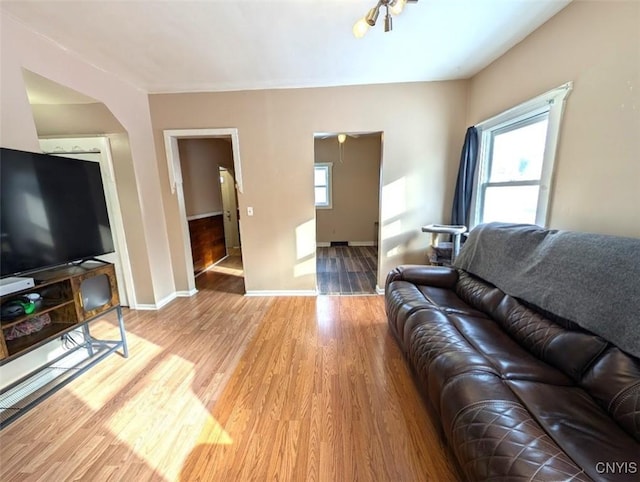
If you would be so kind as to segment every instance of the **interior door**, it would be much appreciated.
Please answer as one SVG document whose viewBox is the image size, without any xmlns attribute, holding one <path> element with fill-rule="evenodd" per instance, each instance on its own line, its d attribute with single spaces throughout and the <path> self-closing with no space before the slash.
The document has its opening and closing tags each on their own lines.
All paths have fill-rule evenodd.
<svg viewBox="0 0 640 482">
<path fill-rule="evenodd" d="M 240 249 L 240 245 L 238 217 L 238 212 L 235 187 L 235 180 L 232 172 L 225 168 L 220 168 L 220 177 L 224 222 L 225 242 L 227 255 L 233 254 Z"/>
</svg>

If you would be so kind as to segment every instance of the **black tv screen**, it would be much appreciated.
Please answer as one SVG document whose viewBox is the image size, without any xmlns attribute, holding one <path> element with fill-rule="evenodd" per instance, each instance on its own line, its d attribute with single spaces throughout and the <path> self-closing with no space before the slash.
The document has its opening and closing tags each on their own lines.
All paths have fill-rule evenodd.
<svg viewBox="0 0 640 482">
<path fill-rule="evenodd" d="M 99 163 L 2 148 L 0 152 L 0 276 L 15 275 L 90 258 L 115 251 L 108 216 Z"/>
</svg>

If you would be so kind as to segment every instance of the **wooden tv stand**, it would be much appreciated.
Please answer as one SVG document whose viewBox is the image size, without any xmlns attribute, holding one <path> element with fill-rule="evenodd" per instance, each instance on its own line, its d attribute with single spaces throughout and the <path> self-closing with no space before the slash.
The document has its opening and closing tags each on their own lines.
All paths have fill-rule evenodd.
<svg viewBox="0 0 640 482">
<path fill-rule="evenodd" d="M 4 427 L 46 398 L 121 347 L 124 357 L 129 356 L 114 267 L 107 263 L 91 261 L 38 272 L 32 275 L 35 281 L 34 287 L 0 297 L 0 306 L 31 293 L 39 293 L 42 299 L 36 302 L 34 312 L 0 320 L 1 325 L 0 344 L 0 367 L 58 338 L 71 337 L 70 331 L 79 330 L 81 335 L 66 339 L 74 344 L 60 356 L 35 369 L 22 378 L 0 390 L 0 428 Z M 104 315 L 113 311 L 117 312 L 120 340 L 97 340 L 90 335 L 90 324 Z M 88 296 L 89 289 L 98 280 L 99 296 Z M 32 333 L 24 334 L 32 329 Z"/>
</svg>

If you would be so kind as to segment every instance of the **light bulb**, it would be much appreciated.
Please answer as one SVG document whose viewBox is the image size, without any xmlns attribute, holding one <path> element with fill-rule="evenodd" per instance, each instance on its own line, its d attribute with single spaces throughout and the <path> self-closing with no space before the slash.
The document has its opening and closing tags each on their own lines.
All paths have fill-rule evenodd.
<svg viewBox="0 0 640 482">
<path fill-rule="evenodd" d="M 369 26 L 374 26 L 377 20 L 379 13 L 379 8 L 380 4 L 377 5 L 377 6 L 370 9 L 365 17 L 365 21 L 367 22 Z"/>
<path fill-rule="evenodd" d="M 385 16 L 384 25 L 384 31 L 387 32 L 391 31 L 392 30 L 393 20 L 392 22 L 392 17 L 388 12 Z"/>
<path fill-rule="evenodd" d="M 353 35 L 357 38 L 363 38 L 364 36 L 368 31 L 370 27 L 366 20 L 362 18 L 356 22 L 353 27 Z"/>
<path fill-rule="evenodd" d="M 396 0 L 391 4 L 390 5 L 389 10 L 392 15 L 398 15 L 403 12 L 404 7 L 406 4 L 406 0 Z"/>
<path fill-rule="evenodd" d="M 341 145 L 342 144 L 346 141 L 346 135 L 344 134 L 339 134 L 338 137 L 338 141 Z"/>
</svg>

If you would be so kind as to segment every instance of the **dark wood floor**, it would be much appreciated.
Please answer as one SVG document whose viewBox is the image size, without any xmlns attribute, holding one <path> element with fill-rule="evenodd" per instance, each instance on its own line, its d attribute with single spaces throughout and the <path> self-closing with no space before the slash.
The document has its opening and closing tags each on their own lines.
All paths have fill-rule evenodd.
<svg viewBox="0 0 640 482">
<path fill-rule="evenodd" d="M 377 265 L 377 247 L 335 246 L 337 247 L 317 247 L 317 276 L 318 290 L 320 294 L 372 294 L 376 292 Z"/>
</svg>

